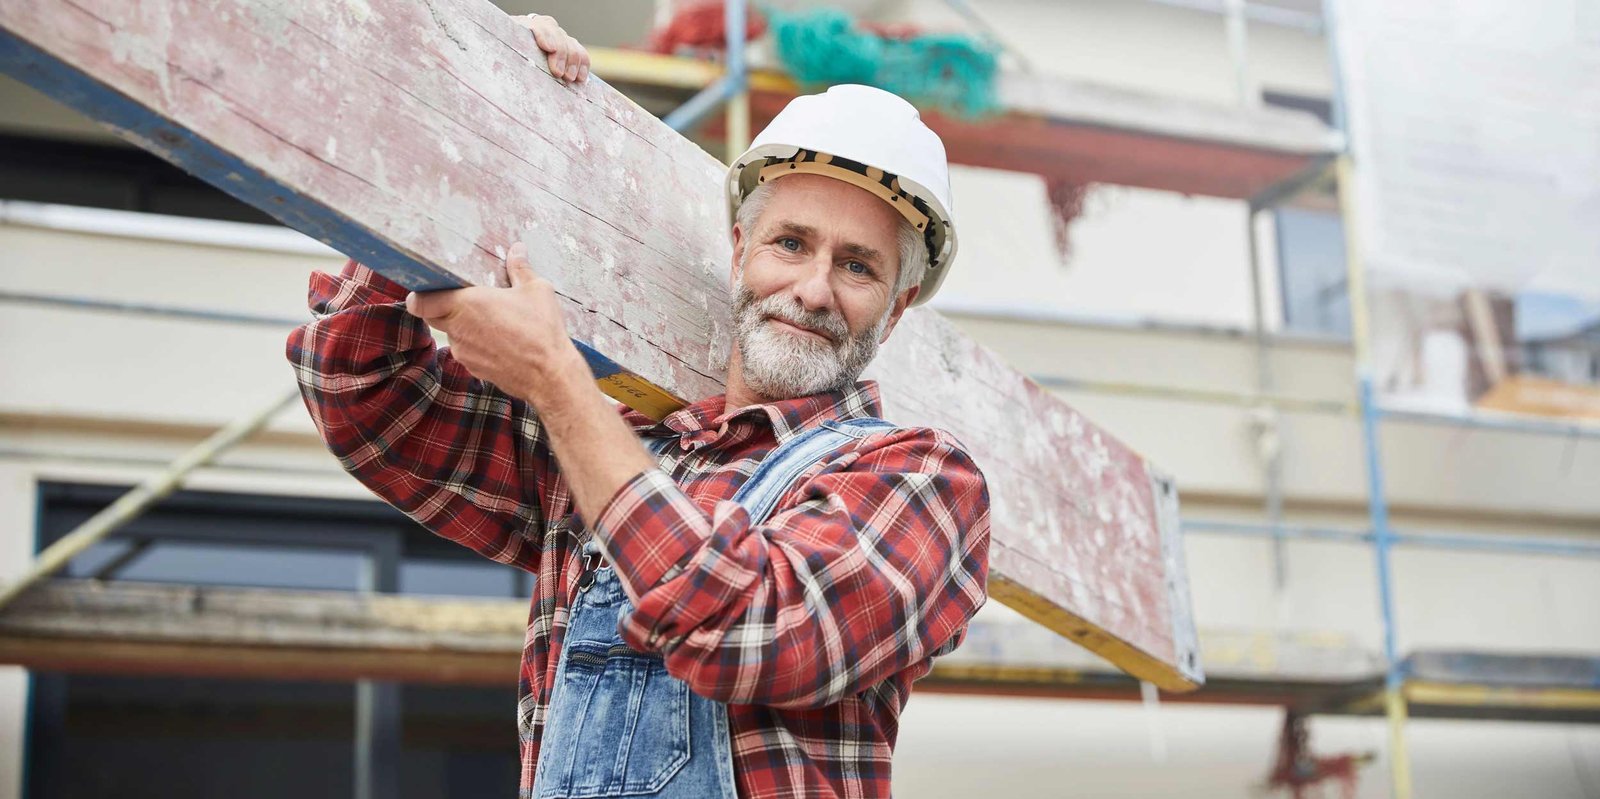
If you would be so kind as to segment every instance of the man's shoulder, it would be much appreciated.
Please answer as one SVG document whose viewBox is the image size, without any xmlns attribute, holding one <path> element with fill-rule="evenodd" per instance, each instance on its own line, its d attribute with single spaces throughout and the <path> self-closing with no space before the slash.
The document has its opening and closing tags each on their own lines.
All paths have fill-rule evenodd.
<svg viewBox="0 0 1600 799">
<path fill-rule="evenodd" d="M 862 460 L 874 465 L 908 466 L 920 471 L 934 466 L 942 471 L 969 469 L 981 476 L 981 471 L 967 446 L 949 431 L 935 427 L 897 424 L 893 427 L 877 431 L 861 440 L 857 451 Z"/>
</svg>

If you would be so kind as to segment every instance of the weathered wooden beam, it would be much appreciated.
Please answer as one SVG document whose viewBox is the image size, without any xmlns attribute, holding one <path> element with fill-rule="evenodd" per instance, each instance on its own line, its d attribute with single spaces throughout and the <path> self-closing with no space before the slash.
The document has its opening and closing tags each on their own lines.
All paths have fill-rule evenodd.
<svg viewBox="0 0 1600 799">
<path fill-rule="evenodd" d="M 103 670 L 213 676 L 266 677 L 288 668 L 297 678 L 331 680 L 378 678 L 460 683 L 502 682 L 513 669 L 525 639 L 526 606 L 518 600 L 493 600 L 56 579 L 38 586 L 0 613 L 0 662 L 61 671 Z M 1138 695 L 1138 683 L 1075 644 L 1040 627 L 992 621 L 981 616 L 969 627 L 967 641 L 957 652 L 940 659 L 923 689 L 1069 692 L 1078 688 L 1129 699 Z M 1216 653 L 1207 688 L 1193 695 L 1201 701 L 1245 701 L 1247 696 L 1276 703 L 1287 685 L 1325 689 L 1381 676 L 1381 661 L 1342 638 L 1323 636 L 1273 636 L 1222 631 L 1205 636 L 1208 650 Z M 1206 694 L 1219 682 L 1234 685 L 1228 695 Z"/>
<path fill-rule="evenodd" d="M 562 290 L 573 335 L 679 397 L 699 398 L 719 392 L 730 336 L 727 289 L 730 250 L 718 162 L 600 81 L 568 87 L 550 77 L 529 35 L 485 0 L 146 0 L 9 0 L 0 7 L 0 69 L 112 127 L 132 141 L 413 288 L 497 283 L 504 246 L 520 238 L 549 259 L 536 265 Z M 992 495 L 991 595 L 1165 689 L 1184 690 L 1201 682 L 1172 484 L 1139 456 L 929 311 L 908 313 L 876 367 L 892 420 L 948 428 L 966 443 L 989 478 Z"/>
<path fill-rule="evenodd" d="M 57 580 L 23 594 L 0 615 L 0 661 L 45 671 L 278 679 L 335 680 L 373 679 L 452 684 L 506 685 L 514 681 L 526 625 L 527 605 L 518 601 L 418 598 L 338 592 L 307 592 Z"/>
<path fill-rule="evenodd" d="M 0 662 L 55 672 L 338 681 L 373 679 L 464 685 L 507 685 L 513 678 L 523 642 L 526 606 L 518 600 L 489 600 L 58 580 L 32 590 L 0 614 Z M 1289 707 L 1307 713 L 1364 714 L 1383 712 L 1371 699 L 1381 691 L 1384 667 L 1380 656 L 1343 635 L 1203 629 L 1199 636 L 1207 654 L 1208 682 L 1196 691 L 1164 697 L 1164 701 Z M 1418 716 L 1576 721 L 1600 721 L 1600 660 L 1592 657 L 1423 652 L 1407 659 L 1414 667 L 1405 688 Z M 916 690 L 949 693 L 1139 701 L 1139 683 L 1065 639 L 1042 628 L 980 615 L 970 626 L 966 645 L 940 660 Z"/>
</svg>

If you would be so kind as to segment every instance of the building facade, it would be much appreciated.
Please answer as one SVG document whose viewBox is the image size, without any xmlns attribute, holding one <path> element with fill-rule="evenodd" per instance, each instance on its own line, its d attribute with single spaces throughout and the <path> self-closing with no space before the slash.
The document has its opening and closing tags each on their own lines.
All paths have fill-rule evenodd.
<svg viewBox="0 0 1600 799">
<path fill-rule="evenodd" d="M 1301 524 L 1365 526 L 1368 494 L 1360 422 L 1352 413 L 1288 408 L 1272 413 L 1214 396 L 1249 394 L 1260 386 L 1249 259 L 1252 234 L 1262 259 L 1271 393 L 1331 404 L 1353 403 L 1355 369 L 1342 290 L 1337 207 L 1311 195 L 1250 227 L 1243 202 L 1113 186 L 1092 186 L 1068 232 L 1069 256 L 1057 248 L 1044 185 L 1032 175 L 957 167 L 955 182 L 963 252 L 935 307 L 1044 385 L 1121 384 L 1183 388 L 1182 396 L 1060 388 L 1069 402 L 1178 478 L 1185 519 L 1261 523 L 1275 481 L 1285 520 Z M 150 162 L 86 120 L 10 81 L 0 83 L 5 180 L 0 186 L 0 333 L 7 355 L 0 406 L 0 580 L 18 576 L 42 546 L 223 424 L 294 388 L 282 347 L 289 325 L 304 317 L 307 274 L 339 267 L 342 257 Z M 164 679 L 152 676 L 35 674 L 0 666 L 0 799 L 71 795 L 120 787 L 132 794 L 207 795 L 220 784 L 248 794 L 407 795 L 487 794 L 514 789 L 513 688 Z M 195 474 L 184 491 L 122 536 L 74 562 L 72 576 L 89 577 L 112 566 L 142 538 L 156 542 L 118 573 L 126 579 L 512 598 L 530 593 L 526 579 L 422 536 L 338 470 L 300 407 L 290 406 L 265 431 Z M 916 694 L 904 715 L 895 786 L 901 796 L 1254 796 L 1270 768 L 1284 708 L 928 694 Z M 1273 4 L 1247 26 L 1244 70 L 1230 56 L 1226 17 L 1205 5 L 1127 0 L 992 0 L 981 13 L 1039 72 L 1216 105 L 1328 101 L 1333 73 L 1314 5 Z M 1396 527 L 1600 541 L 1600 442 L 1398 422 L 1384 426 L 1381 449 Z M 1600 653 L 1600 558 L 1400 548 L 1393 561 L 1398 649 Z M 1372 549 L 1347 543 L 1192 534 L 1185 543 L 1199 628 L 1335 637 L 1364 652 L 1380 652 L 1382 630 Z M 1583 797 L 1600 786 L 1600 727 L 1573 724 L 1419 718 L 1407 727 L 1418 795 Z M 1387 796 L 1386 730 L 1382 717 L 1316 717 L 1311 742 L 1319 753 L 1377 753 L 1360 772 L 1359 796 Z M 573 0 L 544 6 L 584 42 L 602 46 L 637 42 L 655 14 L 649 3 L 618 4 L 601 12 Z M 965 24 L 935 0 L 864 3 L 865 12 L 932 26 Z M 95 304 L 178 306 L 228 318 L 132 313 Z M 982 611 L 994 625 L 1029 624 L 1001 606 Z M 352 750 L 390 767 L 375 779 Z M 148 783 L 101 782 L 139 771 Z M 1268 460 L 1279 450 L 1281 471 L 1269 481 Z"/>
</svg>

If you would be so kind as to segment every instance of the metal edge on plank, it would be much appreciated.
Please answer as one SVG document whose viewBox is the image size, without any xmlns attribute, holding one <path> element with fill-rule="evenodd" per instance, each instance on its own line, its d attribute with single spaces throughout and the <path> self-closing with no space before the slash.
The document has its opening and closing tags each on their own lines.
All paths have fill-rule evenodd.
<svg viewBox="0 0 1600 799">
<path fill-rule="evenodd" d="M 1146 461 L 1158 534 L 1161 539 L 1162 563 L 1165 570 L 1164 582 L 1171 605 L 1169 615 L 1172 621 L 1171 637 L 1174 657 L 1181 675 L 1195 688 L 1205 684 L 1205 678 L 1189 583 L 1177 487 L 1174 479 Z"/>
</svg>

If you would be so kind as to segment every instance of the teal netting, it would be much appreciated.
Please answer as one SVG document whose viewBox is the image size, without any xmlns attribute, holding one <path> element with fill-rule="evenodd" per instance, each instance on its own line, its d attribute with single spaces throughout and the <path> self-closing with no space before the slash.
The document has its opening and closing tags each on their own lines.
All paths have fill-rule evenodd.
<svg viewBox="0 0 1600 799">
<path fill-rule="evenodd" d="M 995 88 L 997 53 L 984 42 L 959 34 L 922 34 L 903 39 L 883 37 L 858 27 L 853 19 L 842 11 L 824 8 L 793 13 L 773 9 L 765 10 L 778 58 L 793 77 L 803 84 L 861 83 L 888 90 L 918 105 L 931 105 L 969 118 L 998 110 Z"/>
</svg>

